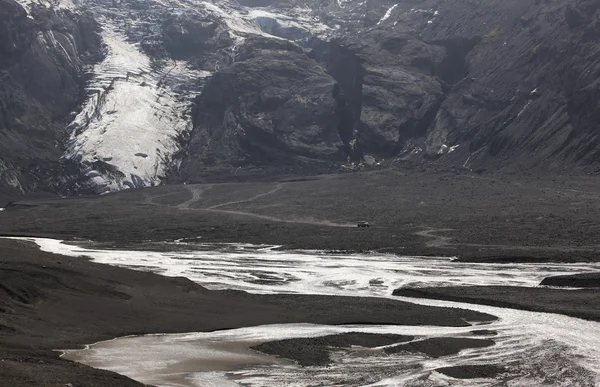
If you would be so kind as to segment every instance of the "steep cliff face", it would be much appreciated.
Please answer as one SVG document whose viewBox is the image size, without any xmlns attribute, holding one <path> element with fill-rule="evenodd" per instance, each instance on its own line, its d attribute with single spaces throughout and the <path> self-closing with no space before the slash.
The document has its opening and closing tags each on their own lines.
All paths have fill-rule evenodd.
<svg viewBox="0 0 600 387">
<path fill-rule="evenodd" d="M 238 53 L 235 63 L 213 76 L 198 99 L 194 126 L 183 168 L 186 172 L 186 178 L 192 179 L 213 167 L 224 170 L 253 165 L 258 166 L 270 166 L 293 165 L 306 158 L 323 161 L 344 160 L 342 149 L 343 145 L 338 134 L 340 118 L 336 111 L 335 80 L 306 55 L 301 48 L 287 41 L 257 38 L 247 41 Z"/>
<path fill-rule="evenodd" d="M 29 16 L 23 7 L 11 0 L 1 0 L 0 5 L 0 188 L 3 192 L 18 192 L 51 189 L 59 185 L 62 178 L 59 161 L 63 150 L 63 141 L 67 138 L 66 119 L 82 100 L 85 80 L 84 66 L 101 57 L 100 42 L 97 36 L 95 23 L 87 15 L 76 15 L 66 11 L 55 12 L 43 7 L 33 7 Z"/>
<path fill-rule="evenodd" d="M 356 160 L 366 154 L 390 160 L 395 159 L 474 170 L 490 169 L 537 170 L 580 173 L 597 171 L 600 141 L 598 137 L 598 81 L 600 73 L 598 35 L 600 22 L 597 1 L 585 0 L 536 1 L 405 0 L 397 3 L 353 1 L 310 3 L 313 13 L 334 30 L 329 35 L 295 40 L 338 84 L 339 139 L 344 143 L 346 155 Z M 253 7 L 287 8 L 277 3 L 249 3 Z M 197 124 L 192 136 L 202 134 L 202 124 Z M 358 153 L 349 144 L 359 148 Z"/>
<path fill-rule="evenodd" d="M 349 161 L 399 165 L 396 161 L 473 170 L 538 170 L 596 174 L 600 154 L 598 88 L 600 73 L 600 4 L 595 0 L 339 0 L 237 1 L 123 0 L 119 2 L 92 0 L 59 0 L 49 9 L 24 0 L 27 12 L 11 0 L 0 0 L 0 137 L 0 186 L 23 192 L 60 186 L 64 193 L 103 192 L 164 183 L 170 175 L 172 181 L 196 181 L 205 175 L 234 173 L 240 169 L 285 170 L 338 170 Z"/>
<path fill-rule="evenodd" d="M 600 5 L 597 1 L 559 1 L 547 2 L 531 0 L 515 2 L 497 1 L 474 2 L 465 8 L 465 2 L 456 0 L 440 4 L 439 15 L 434 22 L 421 31 L 421 39 L 426 41 L 447 40 L 449 36 L 454 36 L 480 39 L 465 57 L 465 76 L 453 86 L 430 127 L 423 147 L 428 157 L 439 157 L 438 163 L 471 169 L 537 169 L 562 172 L 577 171 L 598 172 L 598 129 L 598 111 L 597 94 L 600 71 L 598 36 L 600 21 L 598 10 Z M 448 155 L 450 149 L 456 150 Z"/>
</svg>

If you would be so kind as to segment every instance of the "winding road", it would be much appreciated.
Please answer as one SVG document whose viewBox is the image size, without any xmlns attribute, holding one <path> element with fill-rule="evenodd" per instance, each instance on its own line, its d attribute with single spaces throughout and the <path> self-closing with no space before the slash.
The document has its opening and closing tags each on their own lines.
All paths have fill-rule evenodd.
<svg viewBox="0 0 600 387">
<path fill-rule="evenodd" d="M 273 195 L 283 188 L 284 183 L 277 183 L 275 187 L 266 192 L 261 193 L 247 198 L 220 203 L 207 207 L 195 206 L 202 201 L 205 192 L 213 187 L 213 185 L 186 185 L 185 188 L 191 194 L 191 198 L 181 203 L 174 205 L 168 205 L 156 203 L 155 199 L 166 197 L 177 194 L 179 192 L 171 192 L 171 193 L 152 196 L 147 192 L 144 193 L 145 199 L 144 204 L 159 206 L 166 206 L 188 211 L 214 212 L 232 215 L 245 216 L 272 222 L 302 224 L 332 227 L 341 227 L 345 228 L 357 226 L 352 223 L 343 223 L 325 220 L 290 218 L 284 218 L 233 209 L 224 209 L 224 207 L 250 203 L 261 198 Z"/>
</svg>

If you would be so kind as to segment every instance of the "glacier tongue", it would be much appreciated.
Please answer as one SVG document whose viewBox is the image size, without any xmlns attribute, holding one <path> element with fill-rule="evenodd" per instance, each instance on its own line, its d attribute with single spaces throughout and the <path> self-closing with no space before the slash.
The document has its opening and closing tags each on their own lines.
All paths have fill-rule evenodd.
<svg viewBox="0 0 600 387">
<path fill-rule="evenodd" d="M 139 46 L 143 40 L 161 40 L 161 25 L 172 16 L 188 15 L 197 19 L 208 18 L 216 21 L 232 39 L 232 46 L 222 48 L 234 60 L 236 48 L 248 37 L 257 35 L 277 39 L 285 39 L 265 30 L 265 23 L 273 23 L 298 35 L 327 36 L 334 30 L 324 24 L 307 8 L 274 9 L 270 7 L 250 8 L 228 1 L 212 2 L 200 0 L 183 1 L 175 0 L 150 1 L 142 7 L 113 6 L 100 2 L 85 4 L 85 0 L 62 0 L 58 7 L 75 8 L 73 1 L 81 1 L 96 17 L 102 27 L 102 36 L 106 49 L 106 58 L 91 69 L 91 79 L 87 87 L 87 99 L 69 126 L 71 134 L 63 159 L 75 162 L 87 179 L 85 186 L 101 193 L 159 184 L 170 166 L 173 154 L 178 151 L 180 144 L 176 139 L 192 129 L 191 109 L 193 98 L 201 92 L 198 80 L 210 76 L 211 72 L 201 70 L 185 61 L 175 61 L 166 57 L 152 58 Z M 214 69 L 204 69 L 214 71 L 218 70 L 218 63 Z"/>
<path fill-rule="evenodd" d="M 73 129 L 69 148 L 64 157 L 75 160 L 85 166 L 85 173 L 100 192 L 158 184 L 164 175 L 170 157 L 178 148 L 176 137 L 191 125 L 189 114 L 190 102 L 166 86 L 165 78 L 177 78 L 181 82 L 207 76 L 207 72 L 188 70 L 184 64 L 174 62 L 163 71 L 152 71 L 150 59 L 113 27 L 105 24 L 102 36 L 107 48 L 107 57 L 93 68 L 93 77 L 88 88 L 89 96 L 81 111 L 69 126 Z"/>
</svg>

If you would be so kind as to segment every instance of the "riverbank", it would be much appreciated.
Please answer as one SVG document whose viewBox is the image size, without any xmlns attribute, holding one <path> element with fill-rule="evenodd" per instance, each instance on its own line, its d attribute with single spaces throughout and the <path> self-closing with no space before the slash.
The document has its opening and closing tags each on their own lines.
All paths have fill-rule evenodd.
<svg viewBox="0 0 600 387">
<path fill-rule="evenodd" d="M 600 273 L 595 272 L 593 273 L 584 273 L 572 275 L 553 276 L 545 278 L 540 285 L 551 286 L 563 287 L 582 288 L 600 288 Z"/>
<path fill-rule="evenodd" d="M 346 297 L 295 295 L 255 295 L 237 291 L 210 291 L 184 278 L 173 278 L 95 263 L 83 258 L 75 258 L 41 252 L 33 244 L 19 241 L 0 240 L 1 267 L 0 276 L 0 356 L 0 379 L 14 387 L 29 386 L 85 385 L 90 387 L 111 385 L 136 386 L 140 384 L 113 373 L 101 371 L 60 359 L 53 349 L 78 347 L 94 342 L 132 334 L 206 331 L 276 323 L 307 322 L 325 324 L 348 324 L 355 323 L 372 324 L 468 326 L 465 321 L 487 321 L 495 318 L 483 313 L 458 309 L 421 306 L 392 300 L 366 297 Z"/>
<path fill-rule="evenodd" d="M 530 288 L 514 286 L 476 286 L 460 287 L 445 287 L 433 288 L 429 287 L 419 288 L 404 288 L 396 289 L 392 294 L 399 296 L 432 299 L 485 305 L 547 313 L 555 313 L 595 321 L 600 321 L 600 291 L 596 289 L 568 289 L 546 288 Z"/>
<path fill-rule="evenodd" d="M 218 267 L 221 256 L 215 256 L 208 281 L 251 288 L 302 285 L 316 273 L 305 268 L 325 268 L 328 278 L 319 277 L 309 288 L 337 294 L 360 294 L 361 290 L 388 296 L 403 276 L 416 288 L 451 280 L 469 280 L 471 286 L 514 281 L 526 285 L 508 290 L 504 301 L 497 299 L 504 288 L 482 286 L 439 289 L 464 298 L 471 291 L 472 299 L 458 298 L 453 300 L 597 318 L 595 293 L 550 293 L 526 286 L 537 275 L 534 269 L 520 277 L 499 267 L 545 262 L 567 262 L 572 273 L 576 262 L 597 262 L 600 207 L 594 178 L 533 178 L 527 177 L 381 171 L 373 173 L 316 177 L 311 180 L 153 187 L 97 197 L 62 199 L 37 198 L 14 201 L 0 215 L 0 231 L 5 234 L 55 237 L 59 239 L 100 242 L 88 246 L 129 250 L 169 251 L 189 248 L 185 240 L 200 244 L 245 243 L 277 245 L 283 250 L 308 249 L 335 251 L 339 262 L 287 262 L 278 272 L 276 257 L 270 256 L 275 266 L 256 259 L 242 262 L 228 261 Z M 203 331 L 289 322 L 462 325 L 483 318 L 481 313 L 418 305 L 377 298 L 297 295 L 254 295 L 238 291 L 210 291 L 184 278 L 170 278 L 92 263 L 84 259 L 43 253 L 27 243 L 1 240 L 0 345 L 0 377 L 12 386 L 53 386 L 79 383 L 88 386 L 139 385 L 125 378 L 59 359 L 52 349 L 74 347 L 129 334 Z M 457 257 L 455 261 L 435 259 L 436 264 L 423 267 L 407 261 L 397 269 L 383 258 L 364 267 L 358 263 L 365 257 L 352 257 L 347 253 L 365 251 L 405 255 Z M 486 264 L 457 271 L 455 266 L 469 261 Z M 370 221 L 372 228 L 356 228 L 357 220 Z M 492 371 L 458 369 L 458 375 Z M 486 274 L 481 271 L 493 262 L 502 262 Z M 366 276 L 348 275 L 357 271 L 370 273 Z M 569 297 L 583 295 L 575 305 Z M 164 269 L 159 266 L 149 269 L 160 273 Z M 552 348 L 554 357 L 563 348 Z M 585 271 L 597 270 L 587 263 Z M 568 369 L 574 365 L 566 363 L 560 369 Z"/>
</svg>

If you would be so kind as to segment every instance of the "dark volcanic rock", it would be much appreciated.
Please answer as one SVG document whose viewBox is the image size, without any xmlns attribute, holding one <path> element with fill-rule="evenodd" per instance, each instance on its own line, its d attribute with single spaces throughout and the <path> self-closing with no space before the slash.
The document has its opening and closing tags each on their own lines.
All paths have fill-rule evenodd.
<svg viewBox="0 0 600 387">
<path fill-rule="evenodd" d="M 76 15 L 69 12 L 57 11 L 39 6 L 31 9 L 35 22 L 28 18 L 24 9 L 13 0 L 1 0 L 0 6 L 0 192 L 19 192 L 46 189 L 57 184 L 58 161 L 63 152 L 61 144 L 67 137 L 65 120 L 82 100 L 85 80 L 84 65 L 101 57 L 101 43 L 96 33 L 97 25 L 88 15 Z"/>
<path fill-rule="evenodd" d="M 212 18 L 208 17 L 201 19 L 187 15 L 169 15 L 161 21 L 161 34 L 158 40 L 155 35 L 141 38 L 141 47 L 151 58 L 160 60 L 171 59 L 187 61 L 191 66 L 209 71 L 213 71 L 219 67 L 231 64 L 231 55 L 225 50 L 233 44 L 233 40 L 222 24 Z"/>
<path fill-rule="evenodd" d="M 307 158 L 322 160 L 343 160 L 343 153 L 339 150 L 344 146 L 338 135 L 339 116 L 336 110 L 336 101 L 334 94 L 336 83 L 325 71 L 303 53 L 302 49 L 292 43 L 275 40 L 254 39 L 249 41 L 242 47 L 235 63 L 214 75 L 197 100 L 197 108 L 194 121 L 195 125 L 188 147 L 183 169 L 185 174 L 192 178 L 215 165 L 243 166 L 250 164 L 291 164 Z"/>
<path fill-rule="evenodd" d="M 388 156 L 397 154 L 409 138 L 423 136 L 441 103 L 444 97 L 443 82 L 435 75 L 446 56 L 446 50 L 439 46 L 425 44 L 407 33 L 393 33 L 381 30 L 375 30 L 357 37 L 349 37 L 329 42 L 311 42 L 312 56 L 324 65 L 327 70 L 338 82 L 346 103 L 340 134 L 346 145 L 355 138 L 360 144 L 363 152 Z"/>
<path fill-rule="evenodd" d="M 596 172 L 600 142 L 597 129 L 599 111 L 598 94 L 600 19 L 598 2 L 587 0 L 567 0 L 557 3 L 530 0 L 522 1 L 488 0 L 471 4 L 460 0 L 387 3 L 368 4 L 350 0 L 340 7 L 307 1 L 291 1 L 284 4 L 250 0 L 242 4 L 249 6 L 270 6 L 282 10 L 296 3 L 308 6 L 330 26 L 341 25 L 332 40 L 313 39 L 306 43 L 309 53 L 339 84 L 338 102 L 339 132 L 347 156 L 358 161 L 365 154 L 373 154 L 382 158 L 399 157 L 410 160 L 477 170 L 505 169 L 582 170 Z M 281 36 L 276 21 L 264 20 L 258 23 L 270 34 Z M 289 119 L 297 121 L 292 127 L 303 127 L 297 116 Z M 247 123 L 237 120 L 240 128 L 246 130 Z M 286 38 L 303 39 L 305 35 L 300 34 Z M 313 157 L 323 157 L 317 152 L 308 152 Z M 194 168 L 195 162 L 188 162 L 187 168 Z M 201 147 L 192 148 L 191 153 L 198 152 Z M 288 114 L 283 110 L 272 114 Z"/>
<path fill-rule="evenodd" d="M 183 175 L 192 179 L 198 171 L 212 165 L 285 164 L 303 163 L 305 158 L 340 161 L 347 157 L 359 161 L 365 153 L 388 156 L 399 152 L 408 139 L 423 136 L 444 98 L 444 83 L 436 74 L 448 56 L 448 50 L 439 45 L 428 45 L 407 34 L 391 34 L 381 31 L 374 31 L 362 40 L 347 39 L 333 42 L 313 40 L 309 43 L 310 51 L 308 56 L 297 46 L 284 41 L 259 39 L 249 41 L 241 48 L 234 65 L 216 74 L 211 80 L 199 98 L 194 130 L 184 158 Z"/>
<path fill-rule="evenodd" d="M 33 21 L 27 18 L 27 13 L 19 4 L 11 0 L 2 0 L 0 3 L 0 51 L 2 54 L 0 57 L 0 68 L 4 69 L 16 63 L 29 46 L 35 35 L 33 30 L 34 25 Z"/>
<path fill-rule="evenodd" d="M 444 155 L 439 162 L 474 169 L 522 168 L 563 169 L 578 166 L 596 171 L 597 125 L 593 123 L 598 110 L 594 97 L 599 69 L 597 58 L 600 53 L 600 47 L 585 36 L 594 36 L 595 26 L 599 18 L 597 7 L 592 7 L 590 1 L 565 1 L 557 3 L 534 1 L 491 1 L 472 3 L 468 8 L 459 1 L 447 2 L 439 8 L 439 16 L 421 36 L 425 41 L 447 39 L 451 36 L 478 37 L 482 39 L 467 56 L 465 77 L 452 88 L 427 135 L 427 153 Z M 455 152 L 447 154 L 447 147 L 458 145 Z M 579 14 L 586 14 L 585 20 L 580 19 Z"/>
</svg>

